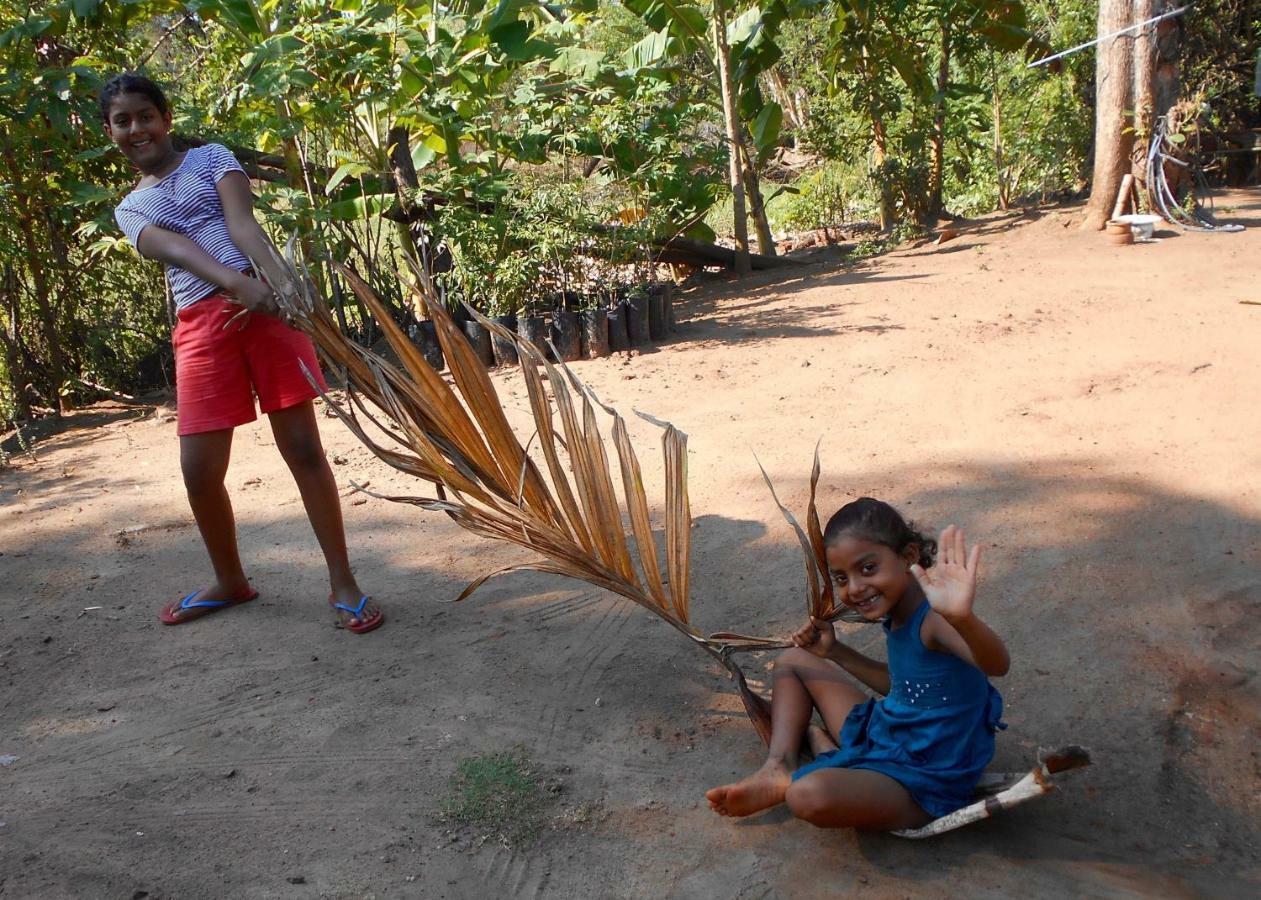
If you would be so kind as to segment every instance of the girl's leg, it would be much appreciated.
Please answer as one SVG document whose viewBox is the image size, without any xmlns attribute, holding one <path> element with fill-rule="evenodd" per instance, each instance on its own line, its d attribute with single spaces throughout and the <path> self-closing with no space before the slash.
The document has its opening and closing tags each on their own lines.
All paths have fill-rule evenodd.
<svg viewBox="0 0 1261 900">
<path fill-rule="evenodd" d="M 908 791 L 895 780 L 883 774 L 869 770 L 834 768 L 814 770 L 790 785 L 786 792 L 785 802 L 796 817 L 825 828 L 854 828 L 884 831 L 922 827 L 933 818 L 915 803 Z"/>
<path fill-rule="evenodd" d="M 829 733 L 836 734 L 853 706 L 866 700 L 865 696 L 849 679 L 839 666 L 819 658 L 802 649 L 795 648 L 784 653 L 775 661 L 772 688 L 772 734 L 766 761 L 758 771 L 739 782 L 711 789 L 706 795 L 712 809 L 723 815 L 745 816 L 782 803 L 791 781 L 791 772 L 796 767 L 799 750 L 815 709 L 820 709 Z"/>
<path fill-rule="evenodd" d="M 356 582 L 349 563 L 343 522 L 336 482 L 324 453 L 312 401 L 309 400 L 268 414 L 277 445 L 297 484 L 309 519 L 325 558 L 329 573 L 331 593 L 330 601 L 356 607 L 364 595 Z M 370 600 L 359 618 L 366 619 L 375 615 L 376 607 Z M 339 609 L 338 614 L 346 623 L 354 624 L 358 619 Z"/>
<path fill-rule="evenodd" d="M 229 428 L 180 437 L 180 462 L 187 493 L 194 517 L 209 555 L 217 582 L 204 591 L 198 599 L 213 600 L 230 598 L 248 589 L 249 585 L 241 565 L 236 539 L 234 516 L 225 481 L 229 461 L 233 430 Z M 172 612 L 178 617 L 179 609 Z"/>
</svg>

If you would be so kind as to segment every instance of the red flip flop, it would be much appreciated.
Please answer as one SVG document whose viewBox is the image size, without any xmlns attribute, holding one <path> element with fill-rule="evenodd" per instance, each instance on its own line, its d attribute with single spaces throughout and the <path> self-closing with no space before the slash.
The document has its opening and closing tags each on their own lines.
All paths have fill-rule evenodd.
<svg viewBox="0 0 1261 900">
<path fill-rule="evenodd" d="M 338 621 L 337 626 L 358 634 L 369 632 L 383 624 L 385 619 L 383 611 L 379 609 L 371 616 L 366 619 L 362 618 L 362 612 L 370 599 L 370 595 L 363 595 L 356 606 L 352 607 L 338 602 L 330 602 L 334 609 L 344 611 L 359 621 L 354 624 L 347 622 Z"/>
<path fill-rule="evenodd" d="M 160 620 L 167 625 L 179 625 L 205 616 L 226 608 L 251 601 L 259 597 L 259 592 L 251 587 L 247 588 L 234 597 L 218 600 L 195 600 L 203 591 L 192 592 L 180 600 L 170 603 L 160 611 Z"/>
</svg>

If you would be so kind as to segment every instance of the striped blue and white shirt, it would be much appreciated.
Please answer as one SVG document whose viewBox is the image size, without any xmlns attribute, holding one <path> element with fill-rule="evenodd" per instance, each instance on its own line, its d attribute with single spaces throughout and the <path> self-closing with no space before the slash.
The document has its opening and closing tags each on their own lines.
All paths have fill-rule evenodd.
<svg viewBox="0 0 1261 900">
<path fill-rule="evenodd" d="M 230 150 L 220 144 L 208 144 L 188 150 L 178 167 L 156 184 L 131 191 L 115 209 L 115 217 L 121 229 L 135 247 L 145 226 L 152 225 L 186 236 L 221 263 L 239 271 L 252 269 L 249 259 L 232 242 L 216 185 L 230 171 L 244 171 Z M 220 286 L 202 279 L 179 267 L 167 265 L 165 271 L 177 309 L 183 309 L 208 296 L 223 291 Z"/>
</svg>

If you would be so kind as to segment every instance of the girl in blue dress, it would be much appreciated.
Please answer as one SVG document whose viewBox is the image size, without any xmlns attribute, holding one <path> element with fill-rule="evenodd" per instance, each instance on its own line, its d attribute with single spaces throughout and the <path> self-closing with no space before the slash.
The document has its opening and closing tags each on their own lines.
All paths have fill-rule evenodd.
<svg viewBox="0 0 1261 900">
<path fill-rule="evenodd" d="M 889 830 L 916 828 L 970 803 L 973 790 L 994 752 L 994 734 L 1001 725 L 1002 700 L 987 678 L 1005 675 L 1010 663 L 1004 643 L 973 611 L 980 547 L 967 548 L 962 530 L 948 526 L 937 543 L 916 531 L 887 503 L 864 497 L 845 506 L 830 519 L 824 533 L 826 556 L 838 599 L 871 621 L 882 621 L 887 641 L 887 664 L 867 657 L 838 641 L 831 623 L 815 618 L 792 636 L 797 648 L 786 651 L 775 663 L 772 702 L 772 734 L 766 763 L 743 781 L 711 789 L 706 795 L 712 809 L 722 815 L 746 816 L 785 802 L 794 815 L 818 826 Z M 797 767 L 804 741 L 815 756 L 813 762 Z M 857 679 L 883 697 L 870 700 L 850 679 Z M 826 724 L 826 732 L 810 724 L 816 708 Z"/>
</svg>

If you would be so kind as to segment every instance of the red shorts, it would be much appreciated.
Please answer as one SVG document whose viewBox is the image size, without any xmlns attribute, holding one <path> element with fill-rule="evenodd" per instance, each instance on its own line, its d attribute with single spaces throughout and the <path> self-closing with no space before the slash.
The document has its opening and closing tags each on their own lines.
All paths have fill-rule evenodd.
<svg viewBox="0 0 1261 900">
<path fill-rule="evenodd" d="M 235 427 L 256 420 L 255 394 L 264 415 L 313 399 L 319 394 L 302 371 L 301 360 L 322 389 L 327 389 L 318 364 L 315 348 L 310 338 L 275 317 L 254 311 L 224 328 L 229 319 L 242 309 L 217 293 L 180 310 L 173 338 L 176 367 L 178 434 L 182 436 Z"/>
</svg>

